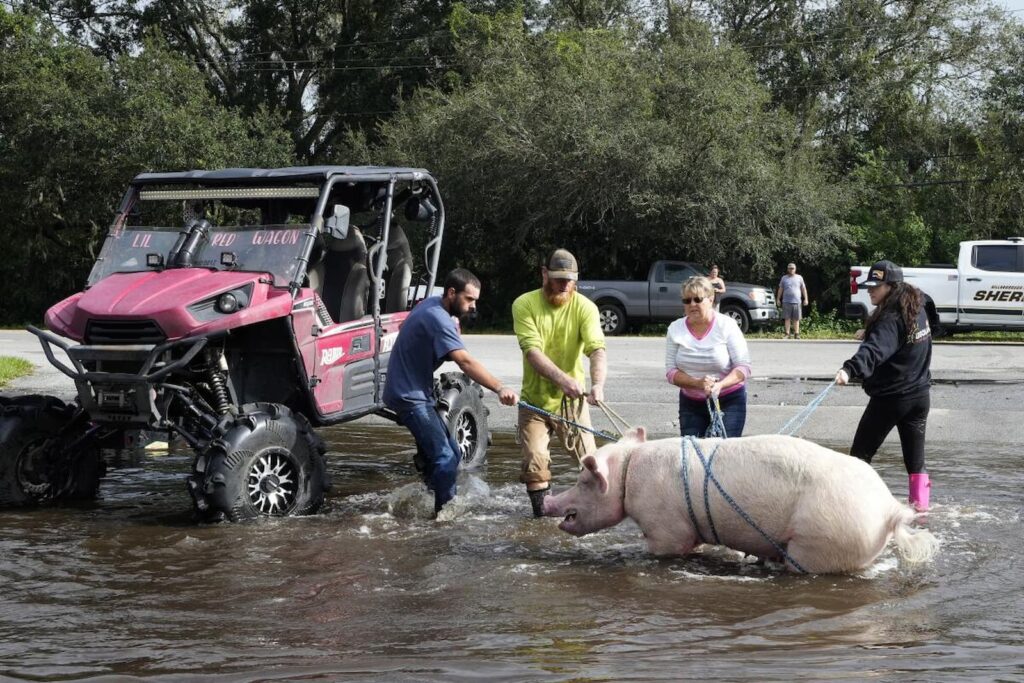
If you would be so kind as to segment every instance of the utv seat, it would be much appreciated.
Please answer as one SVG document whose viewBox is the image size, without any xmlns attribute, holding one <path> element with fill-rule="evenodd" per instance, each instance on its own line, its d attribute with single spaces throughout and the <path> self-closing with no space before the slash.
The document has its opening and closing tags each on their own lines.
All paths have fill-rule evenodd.
<svg viewBox="0 0 1024 683">
<path fill-rule="evenodd" d="M 326 239 L 326 252 L 323 262 L 323 277 L 320 288 L 320 296 L 335 322 L 345 322 L 361 318 L 366 312 L 370 281 L 367 265 L 367 248 L 361 231 L 353 225 L 344 240 Z M 311 287 L 313 278 L 311 275 L 310 281 Z"/>
<path fill-rule="evenodd" d="M 405 311 L 408 307 L 409 289 L 412 278 L 412 257 L 410 244 L 404 230 L 400 225 L 393 223 L 390 228 L 387 249 L 387 288 L 383 311 L 389 313 Z"/>
</svg>

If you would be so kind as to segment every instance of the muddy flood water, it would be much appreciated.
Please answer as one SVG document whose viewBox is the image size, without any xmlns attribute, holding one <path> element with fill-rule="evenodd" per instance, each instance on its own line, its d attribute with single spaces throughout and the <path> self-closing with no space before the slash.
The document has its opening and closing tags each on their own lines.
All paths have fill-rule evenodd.
<svg viewBox="0 0 1024 683">
<path fill-rule="evenodd" d="M 137 466 L 111 470 L 95 506 L 0 512 L 0 676 L 32 680 L 333 680 L 388 681 L 794 680 L 983 681 L 1024 679 L 1023 454 L 1017 450 L 929 448 L 934 507 L 926 523 L 944 544 L 935 562 L 913 572 L 899 567 L 890 549 L 862 576 L 799 577 L 745 562 L 730 552 L 714 551 L 692 558 L 660 560 L 648 555 L 632 522 L 580 540 L 557 531 L 557 520 L 533 520 L 517 476 L 518 452 L 510 434 L 496 433 L 487 469 L 466 479 L 444 522 L 431 521 L 432 500 L 424 494 L 411 464 L 412 442 L 400 428 L 356 424 L 325 431 L 334 486 L 323 514 L 258 523 L 198 526 L 192 522 L 183 480 L 191 459 L 185 454 L 147 454 Z M 907 487 L 897 447 L 886 446 L 875 461 L 884 479 L 901 498 Z M 559 455 L 558 490 L 575 480 L 567 456 Z"/>
</svg>

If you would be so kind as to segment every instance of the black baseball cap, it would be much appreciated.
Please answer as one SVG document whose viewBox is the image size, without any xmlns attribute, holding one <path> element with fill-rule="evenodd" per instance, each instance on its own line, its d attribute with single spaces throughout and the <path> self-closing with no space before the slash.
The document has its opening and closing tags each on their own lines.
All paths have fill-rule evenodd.
<svg viewBox="0 0 1024 683">
<path fill-rule="evenodd" d="M 898 283 L 904 281 L 902 268 L 888 260 L 881 260 L 872 265 L 869 271 L 868 277 L 861 285 L 865 287 L 873 287 L 883 283 Z"/>
</svg>

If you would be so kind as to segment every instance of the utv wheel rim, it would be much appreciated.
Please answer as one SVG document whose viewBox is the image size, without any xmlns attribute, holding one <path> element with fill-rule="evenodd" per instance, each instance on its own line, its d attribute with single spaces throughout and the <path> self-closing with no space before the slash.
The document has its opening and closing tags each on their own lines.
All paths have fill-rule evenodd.
<svg viewBox="0 0 1024 683">
<path fill-rule="evenodd" d="M 247 489 L 251 504 L 261 515 L 279 515 L 287 513 L 296 501 L 298 490 L 298 473 L 288 451 L 267 451 L 255 459 L 248 474 Z"/>
<path fill-rule="evenodd" d="M 476 422 L 468 411 L 461 413 L 455 425 L 455 439 L 460 451 L 462 459 L 472 458 L 475 452 L 478 439 L 478 428 Z"/>
<path fill-rule="evenodd" d="M 45 467 L 47 452 L 45 439 L 29 444 L 23 451 L 17 461 L 16 472 L 18 483 L 22 490 L 38 497 L 45 497 L 52 488 L 52 483 L 47 475 Z"/>
</svg>

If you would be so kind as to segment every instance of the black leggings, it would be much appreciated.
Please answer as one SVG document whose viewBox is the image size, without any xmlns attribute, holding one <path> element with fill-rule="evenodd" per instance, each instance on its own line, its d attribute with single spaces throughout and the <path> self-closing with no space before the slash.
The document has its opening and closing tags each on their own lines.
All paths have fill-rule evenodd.
<svg viewBox="0 0 1024 683">
<path fill-rule="evenodd" d="M 898 428 L 905 466 L 909 475 L 925 472 L 924 449 L 927 417 L 930 409 L 930 393 L 926 392 L 909 398 L 899 397 L 871 398 L 858 426 L 851 449 L 851 455 L 870 463 L 874 455 L 894 426 Z"/>
</svg>

